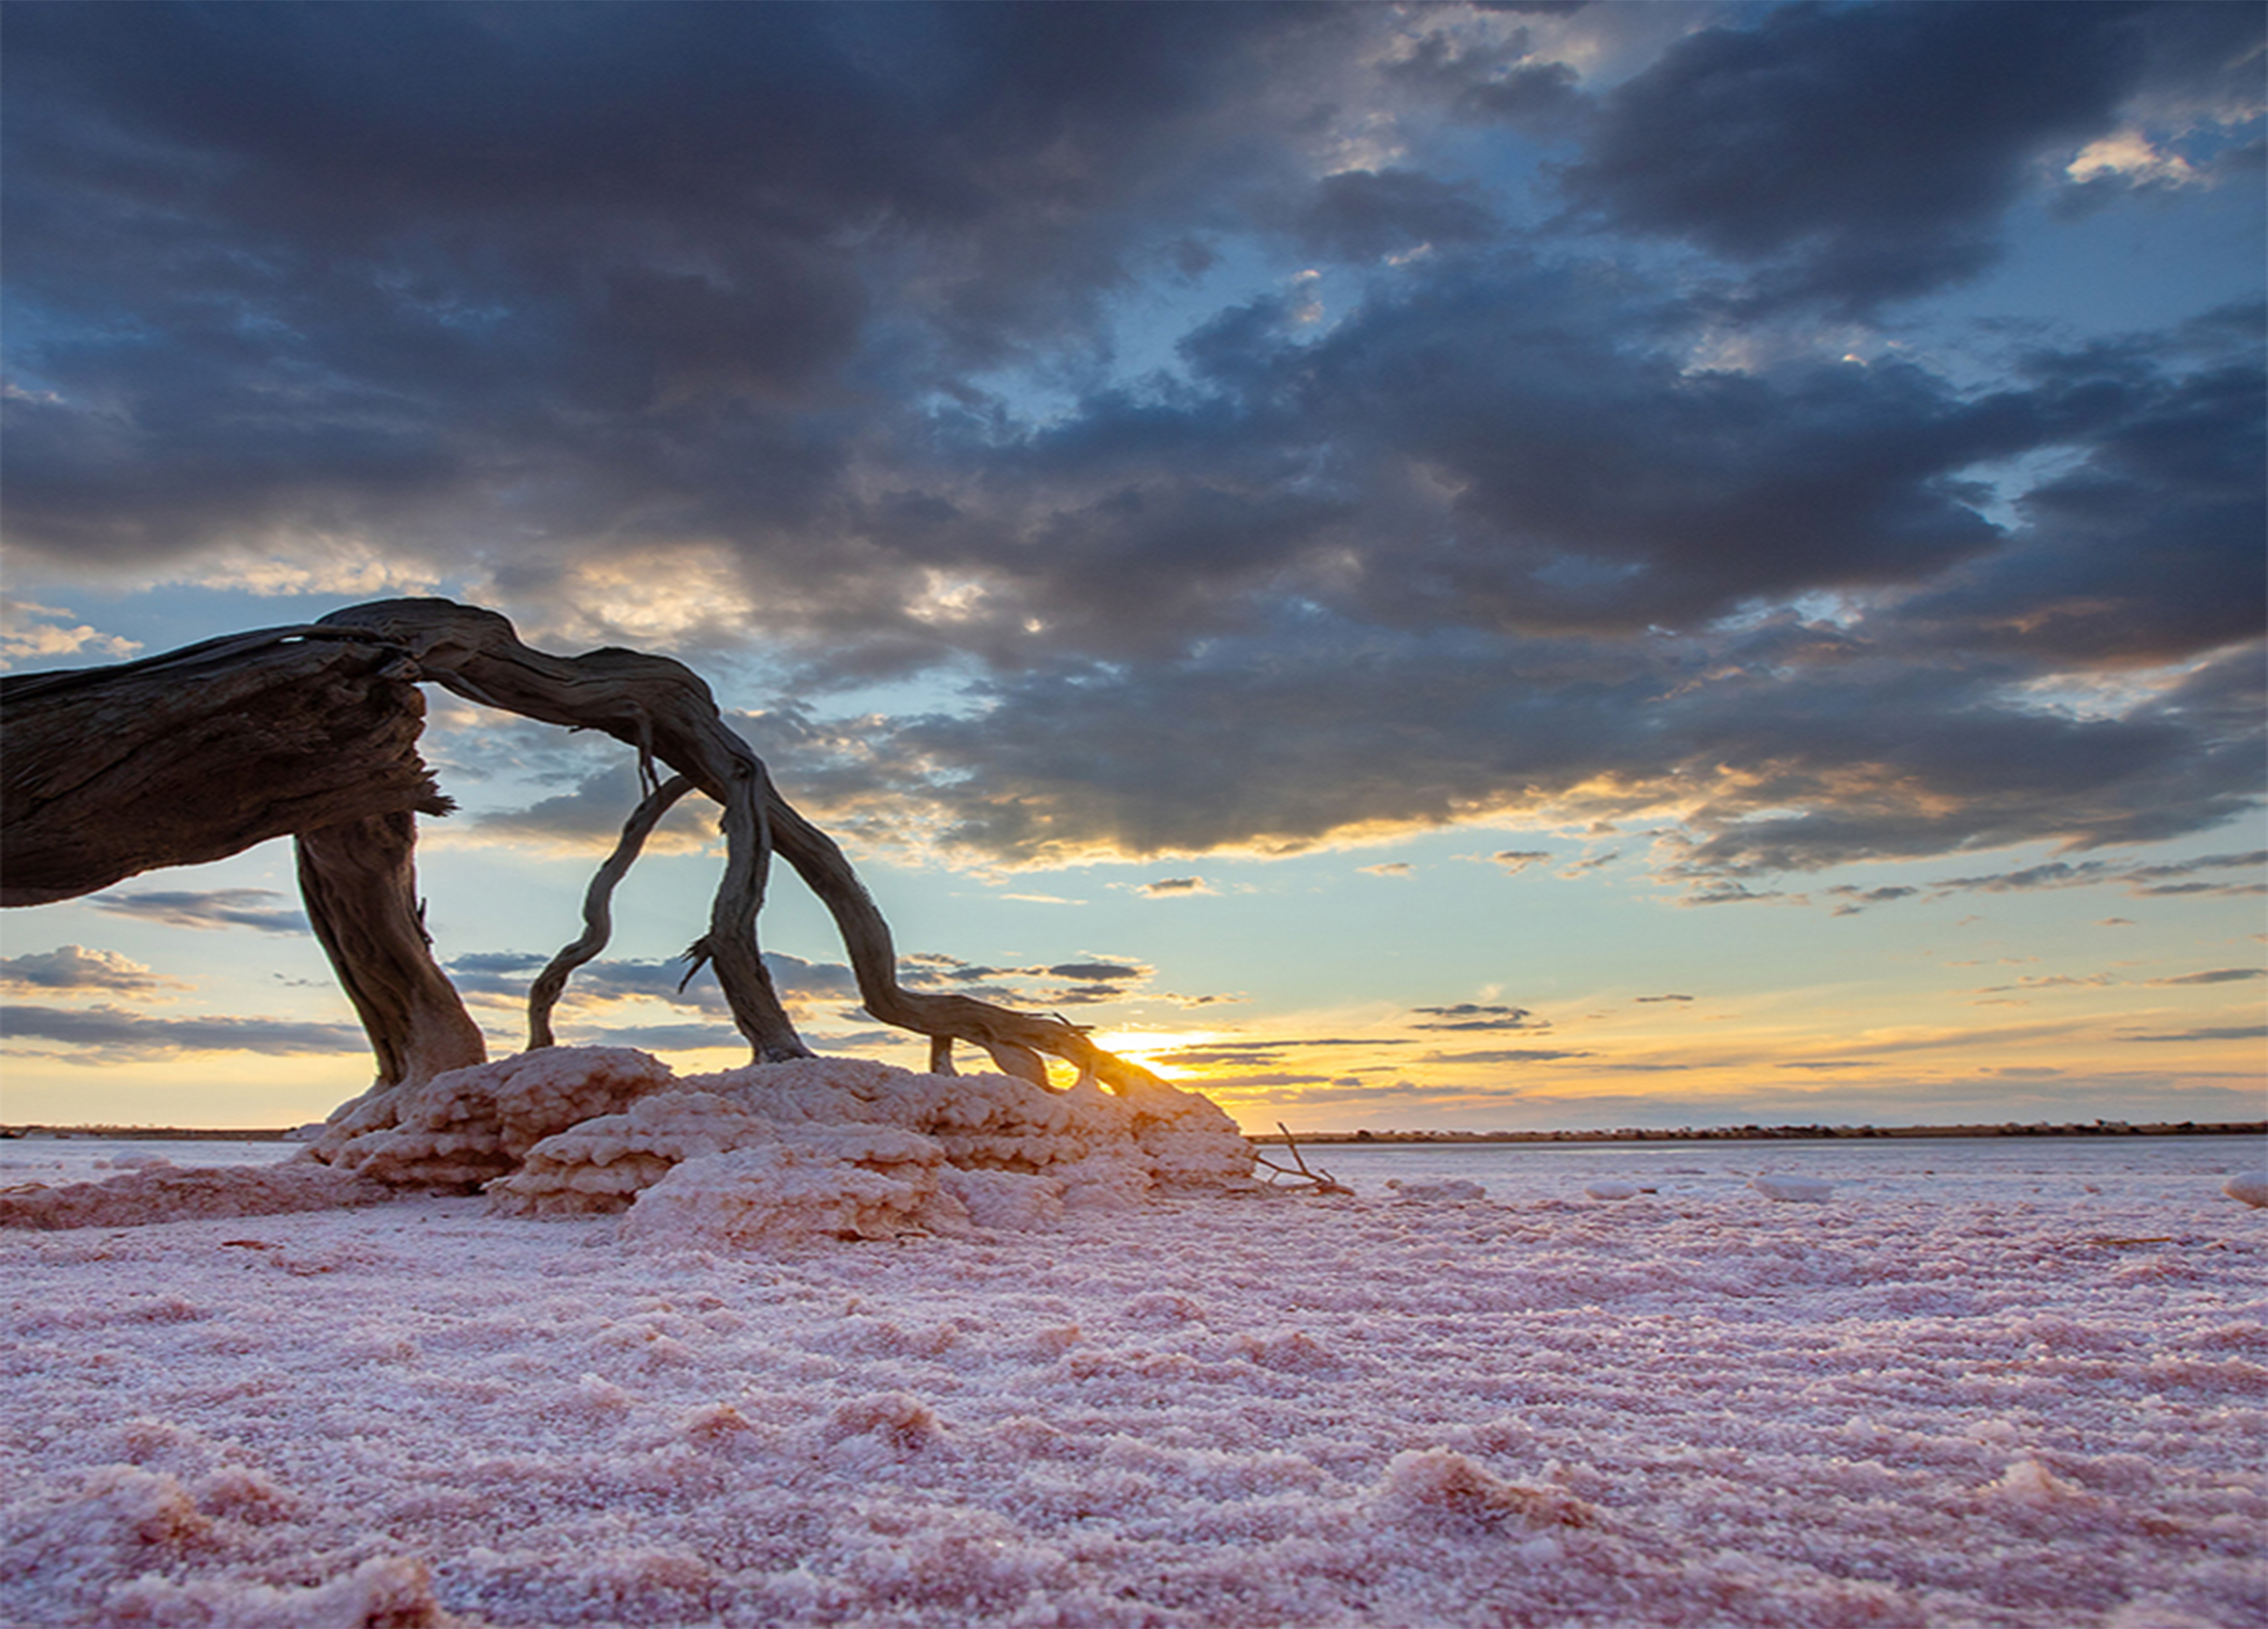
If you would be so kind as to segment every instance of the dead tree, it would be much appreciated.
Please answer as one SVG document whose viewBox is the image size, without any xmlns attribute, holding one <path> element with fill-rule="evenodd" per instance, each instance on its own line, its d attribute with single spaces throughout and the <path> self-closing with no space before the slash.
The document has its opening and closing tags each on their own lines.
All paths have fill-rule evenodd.
<svg viewBox="0 0 2268 1629">
<path fill-rule="evenodd" d="M 0 677 L 6 750 L 0 761 L 0 904 L 37 904 L 79 897 L 153 868 L 217 859 L 288 832 L 296 840 L 300 885 L 315 930 L 372 1040 L 381 1087 L 415 1082 L 484 1058 L 483 1038 L 431 953 L 419 909 L 414 865 L 414 814 L 449 812 L 417 750 L 425 681 L 484 705 L 567 728 L 604 732 L 635 750 L 646 795 L 586 897 L 584 934 L 539 976 L 530 997 L 530 1047 L 551 1044 L 550 1013 L 573 970 L 605 947 L 610 897 L 661 814 L 694 789 L 720 804 L 727 859 L 706 927 L 687 955 L 714 969 L 735 1026 L 760 1063 L 811 1056 L 776 996 L 755 933 L 774 853 L 785 859 L 834 916 L 867 1010 L 882 1022 L 931 1037 L 931 1067 L 949 1069 L 954 1040 L 981 1046 L 1002 1069 L 1046 1086 L 1045 1055 L 1064 1059 L 1118 1091 L 1157 1082 L 1148 1070 L 1094 1046 L 1078 1026 L 968 998 L 902 990 L 888 924 L 838 846 L 782 798 L 760 758 L 727 726 L 705 681 L 675 660 L 613 648 L 563 658 L 527 648 L 502 615 L 439 599 L 397 599 L 348 607 L 312 624 L 259 630 L 117 666 Z"/>
</svg>

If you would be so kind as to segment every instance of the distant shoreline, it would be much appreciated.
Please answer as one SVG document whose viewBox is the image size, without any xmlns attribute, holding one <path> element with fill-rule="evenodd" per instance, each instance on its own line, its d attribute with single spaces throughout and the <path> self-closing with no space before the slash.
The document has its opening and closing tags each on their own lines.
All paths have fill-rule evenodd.
<svg viewBox="0 0 2268 1629">
<path fill-rule="evenodd" d="M 2268 1120 L 2237 1122 L 2096 1122 L 2061 1124 L 2004 1122 L 1956 1125 L 1874 1126 L 1811 1125 L 1492 1132 L 1368 1130 L 1299 1133 L 1288 1139 L 1282 1131 L 1249 1135 L 1255 1145 L 1281 1146 L 1292 1140 L 1303 1146 L 1439 1146 L 1529 1144 L 1593 1144 L 1642 1142 L 1753 1142 L 1789 1140 L 2202 1136 L 2268 1136 Z M 296 1128 L 203 1128 L 103 1125 L 0 1125 L 0 1139 L 281 1142 L 290 1140 Z"/>
<path fill-rule="evenodd" d="M 1304 1146 L 1440 1146 L 1530 1144 L 1594 1144 L 1643 1142 L 1736 1142 L 1912 1139 L 2199 1136 L 2268 1136 L 2268 1120 L 2242 1122 L 2104 1122 L 2056 1124 L 2005 1122 L 1953 1125 L 1875 1126 L 1819 1125 L 1653 1128 L 1599 1130 L 1475 1132 L 1368 1130 L 1286 1134 L 1279 1132 L 1250 1136 L 1254 1144 L 1282 1146 L 1289 1140 Z"/>
<path fill-rule="evenodd" d="M 0 1126 L 0 1139 L 49 1140 L 130 1140 L 279 1142 L 289 1140 L 295 1128 L 212 1128 L 103 1125 L 77 1125 L 68 1126 L 20 1124 Z"/>
</svg>

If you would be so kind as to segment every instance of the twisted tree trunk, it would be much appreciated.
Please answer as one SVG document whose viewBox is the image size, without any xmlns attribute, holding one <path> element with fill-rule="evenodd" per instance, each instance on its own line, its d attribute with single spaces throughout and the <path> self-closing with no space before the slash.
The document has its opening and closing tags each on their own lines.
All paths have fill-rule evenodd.
<svg viewBox="0 0 2268 1629">
<path fill-rule="evenodd" d="M 313 928 L 373 1045 L 381 1085 L 417 1081 L 485 1061 L 484 1038 L 431 953 L 414 879 L 414 817 L 398 812 L 299 832 L 295 840 L 298 879 Z"/>
<path fill-rule="evenodd" d="M 5 903 L 38 903 L 76 897 L 156 866 L 217 858 L 287 831 L 298 834 L 301 883 L 316 928 L 373 1042 L 381 1084 L 410 1083 L 481 1057 L 480 1035 L 429 952 L 414 886 L 410 811 L 447 812 L 414 748 L 424 710 L 413 684 L 428 680 L 474 702 L 568 728 L 600 730 L 634 748 L 649 794 L 586 900 L 586 932 L 546 969 L 531 997 L 531 1046 L 549 1044 L 549 1012 L 570 972 L 605 945 L 607 897 L 680 785 L 661 786 L 657 761 L 723 806 L 728 859 L 706 929 L 687 954 L 714 968 L 736 1025 L 761 1062 L 809 1056 L 771 985 L 754 930 L 775 847 L 820 898 L 836 921 L 867 1008 L 878 1020 L 932 1037 L 931 1066 L 949 1069 L 954 1040 L 982 1046 L 1002 1068 L 1046 1086 L 1045 1054 L 1062 1058 L 1120 1091 L 1159 1084 L 1149 1071 L 1093 1045 L 1081 1027 L 955 995 L 916 994 L 900 988 L 888 924 L 837 844 L 780 797 L 759 757 L 729 728 L 700 676 L 671 659 L 610 648 L 566 658 L 526 648 L 503 616 L 443 600 L 407 598 L 349 607 L 311 624 L 235 636 L 133 664 L 0 680 L 7 716 Z"/>
</svg>

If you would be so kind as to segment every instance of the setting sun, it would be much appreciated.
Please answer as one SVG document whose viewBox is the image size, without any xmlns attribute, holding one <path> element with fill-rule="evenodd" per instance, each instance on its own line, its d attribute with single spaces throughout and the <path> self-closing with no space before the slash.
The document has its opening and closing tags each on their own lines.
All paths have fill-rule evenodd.
<svg viewBox="0 0 2268 1629">
<path fill-rule="evenodd" d="M 1158 1061 L 1158 1055 L 1208 1044 L 1220 1039 L 1225 1033 L 1211 1030 L 1159 1031 L 1125 1029 L 1093 1033 L 1089 1037 L 1096 1046 L 1139 1063 L 1163 1079 L 1175 1080 L 1202 1078 L 1201 1071 Z"/>
</svg>

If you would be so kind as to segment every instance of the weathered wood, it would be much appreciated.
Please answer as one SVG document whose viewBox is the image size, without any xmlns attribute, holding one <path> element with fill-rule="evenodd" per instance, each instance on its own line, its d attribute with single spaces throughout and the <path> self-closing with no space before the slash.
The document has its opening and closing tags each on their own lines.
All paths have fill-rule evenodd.
<svg viewBox="0 0 2268 1629">
<path fill-rule="evenodd" d="M 963 995 L 908 992 L 899 985 L 894 943 L 885 918 L 834 841 L 781 799 L 771 809 L 771 825 L 777 849 L 827 907 L 835 921 L 868 1011 L 879 1021 L 935 1037 L 965 1040 L 983 1048 L 1005 1071 L 1047 1084 L 1040 1055 L 1062 1058 L 1114 1090 L 1123 1091 L 1162 1084 L 1150 1070 L 1094 1045 L 1081 1028 L 1054 1018 L 1016 1012 Z"/>
<path fill-rule="evenodd" d="M 398 599 L 352 606 L 325 617 L 318 625 L 359 630 L 409 652 L 423 676 L 471 701 L 558 725 L 601 731 L 636 748 L 648 787 L 654 786 L 653 760 L 665 762 L 723 806 L 728 866 L 712 908 L 709 929 L 689 951 L 697 964 L 712 964 L 735 1024 L 761 1062 L 812 1057 L 783 1008 L 761 956 L 754 926 L 763 899 L 770 849 L 770 781 L 758 755 L 725 725 L 709 688 L 693 671 L 668 658 L 608 648 L 572 657 L 555 656 L 522 645 L 509 620 L 496 613 L 437 599 Z"/>
<path fill-rule="evenodd" d="M 330 630 L 279 627 L 115 667 L 0 677 L 6 753 L 0 755 L 0 904 L 30 905 L 78 897 L 150 870 L 217 860 L 272 838 L 373 814 L 450 810 L 416 750 L 424 710 L 414 669 L 397 649 Z"/>
<path fill-rule="evenodd" d="M 7 904 L 70 898 L 152 867 L 217 858 L 287 831 L 300 834 L 300 875 L 313 920 L 378 1054 L 381 1083 L 412 1082 L 481 1058 L 480 1035 L 429 953 L 415 895 L 410 811 L 447 812 L 414 749 L 424 711 L 415 682 L 432 681 L 475 703 L 573 729 L 600 730 L 634 748 L 649 794 L 586 900 L 586 935 L 546 968 L 531 1005 L 531 1045 L 549 1042 L 548 1011 L 568 973 L 603 946 L 606 899 L 676 789 L 661 788 L 657 761 L 723 806 L 728 860 L 706 930 L 688 954 L 714 967 L 735 1023 L 760 1061 L 809 1057 L 764 970 L 755 929 L 775 847 L 834 917 L 866 1008 L 877 1020 L 931 1037 L 931 1063 L 949 1069 L 955 1039 L 982 1047 L 1000 1068 L 1045 1086 L 1050 1055 L 1121 1092 L 1160 1084 L 1150 1071 L 1093 1045 L 1081 1027 L 960 996 L 904 991 L 887 922 L 839 847 L 779 794 L 760 758 L 725 723 L 707 685 L 672 659 L 610 648 L 566 658 L 523 646 L 507 618 L 444 600 L 404 598 L 348 607 L 309 625 L 230 637 L 131 664 L 5 680 Z"/>
<path fill-rule="evenodd" d="M 588 887 L 584 907 L 585 932 L 552 958 L 531 985 L 528 999 L 529 1032 L 527 1050 L 533 1051 L 556 1045 L 550 1016 L 572 972 L 597 955 L 611 940 L 611 902 L 613 892 L 636 859 L 655 825 L 693 785 L 688 777 L 675 776 L 650 792 L 624 823 L 616 847 Z"/>
<path fill-rule="evenodd" d="M 415 821 L 408 813 L 393 813 L 304 831 L 295 838 L 298 880 L 313 928 L 373 1045 L 380 1086 L 420 1083 L 439 1073 L 483 1063 L 486 1056 L 484 1036 L 433 955 L 423 923 L 414 867 Z"/>
<path fill-rule="evenodd" d="M 562 725 L 601 730 L 680 772 L 727 808 L 728 830 L 744 790 L 761 797 L 752 849 L 776 848 L 833 915 L 868 1012 L 884 1023 L 928 1035 L 966 1040 L 981 1047 L 1007 1072 L 1048 1085 L 1043 1055 L 1061 1058 L 1118 1091 L 1159 1084 L 1152 1072 L 1093 1045 L 1082 1030 L 1060 1020 L 1011 1011 L 963 995 L 910 993 L 898 984 L 896 953 L 887 922 L 837 844 L 778 794 L 757 755 L 723 723 L 708 686 L 688 669 L 666 658 L 609 648 L 567 659 L 522 646 L 508 620 L 492 612 L 430 598 L 373 602 L 329 614 L 318 625 L 365 630 L 413 653 L 426 676 L 471 700 Z M 715 921 L 695 953 L 744 947 L 753 967 L 717 965 L 743 1034 L 769 1055 L 741 1009 L 757 987 L 770 997 L 752 935 L 721 934 Z M 761 883 L 749 909 L 761 905 Z"/>
</svg>

